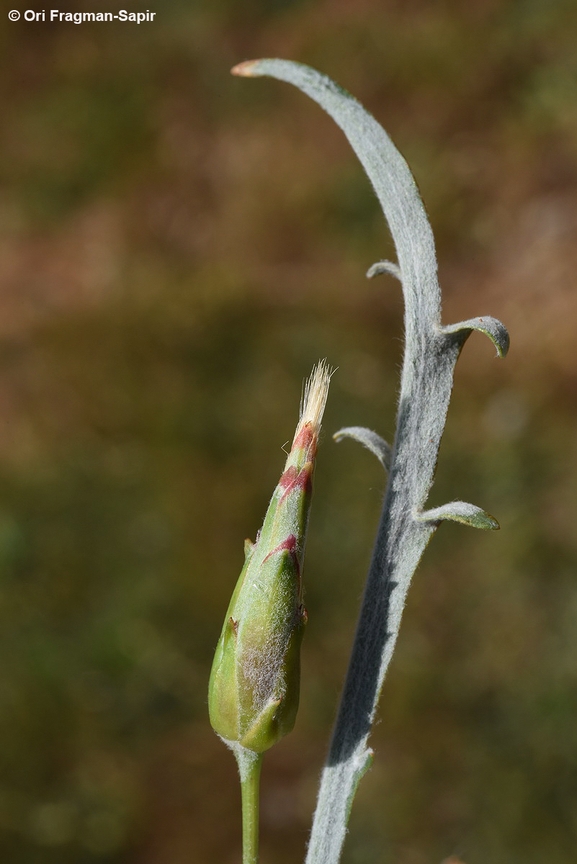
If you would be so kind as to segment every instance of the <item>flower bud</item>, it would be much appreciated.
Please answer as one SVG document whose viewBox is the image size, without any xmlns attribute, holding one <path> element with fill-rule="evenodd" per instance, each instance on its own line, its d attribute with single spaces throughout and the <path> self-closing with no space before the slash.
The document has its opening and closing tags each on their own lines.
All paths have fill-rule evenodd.
<svg viewBox="0 0 577 864">
<path fill-rule="evenodd" d="M 262 528 L 254 544 L 245 542 L 245 563 L 230 603 L 215 654 L 209 685 L 209 712 L 213 729 L 227 742 L 261 754 L 292 729 L 298 708 L 300 671 L 300 646 L 307 617 L 303 602 L 301 574 L 312 486 L 312 476 L 321 422 L 327 396 L 331 372 L 324 361 L 315 367 L 305 388 L 300 418 L 283 473 L 271 499 Z"/>
</svg>

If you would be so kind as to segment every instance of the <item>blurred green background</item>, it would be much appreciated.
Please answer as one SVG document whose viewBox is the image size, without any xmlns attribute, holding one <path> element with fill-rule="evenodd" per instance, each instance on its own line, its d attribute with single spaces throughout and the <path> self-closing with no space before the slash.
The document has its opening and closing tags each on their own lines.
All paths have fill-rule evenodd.
<svg viewBox="0 0 577 864">
<path fill-rule="evenodd" d="M 302 380 L 319 357 L 336 366 L 320 449 L 305 578 L 309 625 L 305 640 L 302 705 L 295 730 L 266 760 L 263 783 L 262 864 L 301 861 L 385 484 L 376 460 L 351 442 L 332 444 L 332 431 L 360 423 L 392 437 L 402 342 L 402 300 L 393 279 L 364 280 L 369 264 L 394 253 L 369 183 L 337 127 L 303 96 L 277 81 L 233 79 L 228 68 L 253 56 L 280 56 L 313 64 L 351 90 L 383 123 L 414 169 L 437 236 L 446 323 L 481 314 L 499 316 L 511 330 L 512 350 L 503 363 L 480 335 L 470 338 L 459 364 L 431 505 L 462 497 L 488 509 L 502 524 L 496 535 L 443 525 L 417 572 L 373 740 L 377 758 L 355 805 L 343 864 L 436 864 L 454 854 L 469 864 L 568 864 L 575 861 L 577 842 L 577 367 L 575 352 L 577 316 L 577 7 L 573 0 L 402 0 L 162 0 L 153 25 L 9 23 L 7 0 L 0 19 L 0 860 L 20 864 L 239 864 L 240 829 L 235 762 L 208 727 L 206 689 L 211 656 L 242 560 L 243 539 L 255 534 L 285 459 L 281 448 L 294 431 Z M 69 0 L 67 10 L 106 11 L 110 0 Z"/>
</svg>

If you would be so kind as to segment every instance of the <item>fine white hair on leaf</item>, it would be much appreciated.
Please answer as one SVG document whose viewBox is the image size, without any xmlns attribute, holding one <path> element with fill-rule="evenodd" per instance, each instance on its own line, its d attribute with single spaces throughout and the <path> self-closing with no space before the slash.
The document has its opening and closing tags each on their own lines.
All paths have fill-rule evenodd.
<svg viewBox="0 0 577 864">
<path fill-rule="evenodd" d="M 331 377 L 335 370 L 330 367 L 324 358 L 314 366 L 310 376 L 305 382 L 301 402 L 299 422 L 295 434 L 295 439 L 306 423 L 311 424 L 314 434 L 318 435 L 320 429 L 328 394 Z"/>
</svg>

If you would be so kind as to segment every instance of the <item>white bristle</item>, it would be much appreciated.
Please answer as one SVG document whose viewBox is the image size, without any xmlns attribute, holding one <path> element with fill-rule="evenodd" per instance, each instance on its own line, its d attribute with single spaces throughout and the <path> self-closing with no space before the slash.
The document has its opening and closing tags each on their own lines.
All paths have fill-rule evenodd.
<svg viewBox="0 0 577 864">
<path fill-rule="evenodd" d="M 317 434 L 320 429 L 322 419 L 327 399 L 331 376 L 335 370 L 330 368 L 326 360 L 321 360 L 314 367 L 311 374 L 305 383 L 301 403 L 300 417 L 295 436 L 301 431 L 305 424 L 310 423 Z"/>
</svg>

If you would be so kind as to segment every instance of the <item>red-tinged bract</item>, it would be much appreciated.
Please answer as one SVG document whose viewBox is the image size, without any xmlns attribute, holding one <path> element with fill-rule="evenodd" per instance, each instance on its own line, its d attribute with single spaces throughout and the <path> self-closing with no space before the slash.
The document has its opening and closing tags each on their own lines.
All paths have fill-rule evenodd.
<svg viewBox="0 0 577 864">
<path fill-rule="evenodd" d="M 270 502 L 263 525 L 255 543 L 246 545 L 246 559 L 228 609 L 214 658 L 209 687 L 209 712 L 213 728 L 227 742 L 241 746 L 256 753 L 264 752 L 293 728 L 298 707 L 300 672 L 300 647 L 307 615 L 303 605 L 301 573 L 312 488 L 312 478 L 321 422 L 331 374 L 323 362 L 315 368 L 306 388 L 300 419 L 284 471 Z"/>
</svg>

